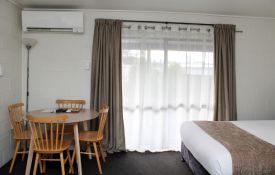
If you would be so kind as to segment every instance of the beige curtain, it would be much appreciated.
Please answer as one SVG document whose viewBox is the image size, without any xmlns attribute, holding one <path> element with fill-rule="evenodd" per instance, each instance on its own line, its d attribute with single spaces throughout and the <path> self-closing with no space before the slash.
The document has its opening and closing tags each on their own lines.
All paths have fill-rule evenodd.
<svg viewBox="0 0 275 175">
<path fill-rule="evenodd" d="M 237 119 L 236 100 L 236 96 L 235 63 L 235 25 L 230 25 L 218 24 L 214 26 L 214 87 L 215 91 L 214 98 L 214 120 L 219 121 L 229 121 Z"/>
<path fill-rule="evenodd" d="M 116 20 L 100 19 L 96 19 L 95 24 L 93 44 L 92 59 L 91 84 L 91 108 L 98 110 L 102 104 L 107 104 L 110 108 L 105 130 L 103 143 L 108 152 L 114 152 L 118 151 L 125 150 L 125 141 L 123 120 L 122 97 L 122 73 L 121 50 L 121 35 L 122 21 Z M 93 126 L 95 122 L 92 121 Z"/>
</svg>

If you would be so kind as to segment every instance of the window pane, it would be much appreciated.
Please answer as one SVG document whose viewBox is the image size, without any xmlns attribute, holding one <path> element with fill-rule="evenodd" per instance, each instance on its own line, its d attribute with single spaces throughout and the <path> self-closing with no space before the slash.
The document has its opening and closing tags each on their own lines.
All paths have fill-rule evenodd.
<svg viewBox="0 0 275 175">
<path fill-rule="evenodd" d="M 198 31 L 183 30 L 179 30 L 179 27 L 185 28 L 183 26 L 171 25 L 171 30 L 163 30 L 163 24 L 131 24 L 131 28 L 123 29 L 122 36 L 122 63 L 123 105 L 126 145 L 126 149 L 142 151 L 148 150 L 152 151 L 173 150 L 180 151 L 180 126 L 183 121 L 194 120 L 211 120 L 213 112 L 213 35 L 213 29 L 209 26 L 207 31 L 202 25 Z"/>
</svg>

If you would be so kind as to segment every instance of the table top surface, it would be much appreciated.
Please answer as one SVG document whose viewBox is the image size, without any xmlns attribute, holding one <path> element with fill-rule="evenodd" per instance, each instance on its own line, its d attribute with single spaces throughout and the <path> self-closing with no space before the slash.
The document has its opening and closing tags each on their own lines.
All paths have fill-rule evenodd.
<svg viewBox="0 0 275 175">
<path fill-rule="evenodd" d="M 97 111 L 90 109 L 84 109 L 77 113 L 61 113 L 49 112 L 45 112 L 45 110 L 37 110 L 31 111 L 27 114 L 37 117 L 42 117 L 63 115 L 67 115 L 68 117 L 68 118 L 65 123 L 76 123 L 91 120 L 97 118 L 99 114 L 98 113 Z"/>
</svg>

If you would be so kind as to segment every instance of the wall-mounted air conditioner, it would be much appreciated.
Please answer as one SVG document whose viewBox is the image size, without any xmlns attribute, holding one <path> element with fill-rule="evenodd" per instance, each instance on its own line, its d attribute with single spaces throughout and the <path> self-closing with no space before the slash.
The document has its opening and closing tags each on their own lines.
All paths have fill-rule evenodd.
<svg viewBox="0 0 275 175">
<path fill-rule="evenodd" d="M 22 28 L 24 32 L 64 32 L 83 33 L 84 31 L 83 12 L 67 11 L 22 11 Z"/>
</svg>

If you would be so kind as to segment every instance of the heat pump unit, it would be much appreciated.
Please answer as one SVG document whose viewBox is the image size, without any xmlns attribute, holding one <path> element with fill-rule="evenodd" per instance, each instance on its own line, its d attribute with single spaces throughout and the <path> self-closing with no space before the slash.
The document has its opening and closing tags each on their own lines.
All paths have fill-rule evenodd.
<svg viewBox="0 0 275 175">
<path fill-rule="evenodd" d="M 84 31 L 83 12 L 69 11 L 22 11 L 22 28 L 24 32 L 66 32 L 79 33 L 83 33 Z"/>
</svg>

